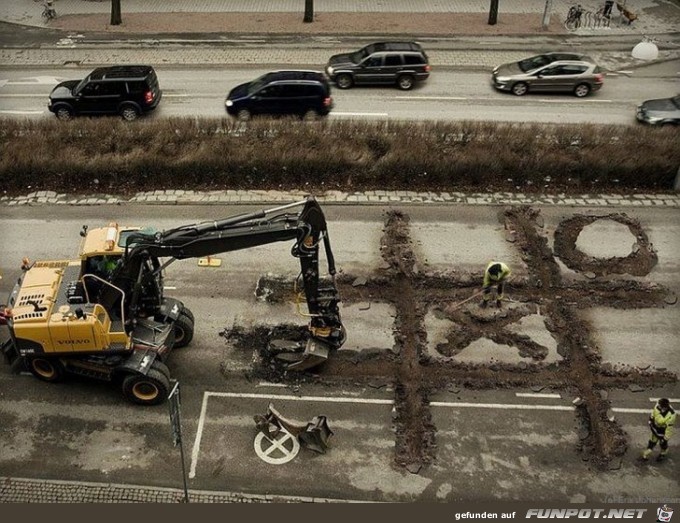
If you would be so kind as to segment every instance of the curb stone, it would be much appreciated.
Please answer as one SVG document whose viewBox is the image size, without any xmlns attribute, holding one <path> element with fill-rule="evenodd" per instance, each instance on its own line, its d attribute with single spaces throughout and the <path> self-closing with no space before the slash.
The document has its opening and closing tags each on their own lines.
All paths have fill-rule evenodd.
<svg viewBox="0 0 680 523">
<path fill-rule="evenodd" d="M 618 195 L 608 194 L 587 194 L 577 195 L 555 194 L 528 195 L 524 193 L 463 193 L 455 192 L 371 191 L 350 193 L 334 190 L 314 195 L 319 202 L 338 204 L 379 205 L 389 204 L 424 205 L 457 204 L 480 205 L 538 205 L 561 206 L 635 206 L 680 207 L 680 194 L 671 193 Z M 214 205 L 237 204 L 280 204 L 305 198 L 307 193 L 300 191 L 236 191 L 232 190 L 203 192 L 180 190 L 164 190 L 160 195 L 158 191 L 141 192 L 129 197 L 106 194 L 90 195 L 57 194 L 52 191 L 41 191 L 22 196 L 0 197 L 0 207 L 60 205 L 85 206 L 135 204 L 158 205 Z"/>
</svg>

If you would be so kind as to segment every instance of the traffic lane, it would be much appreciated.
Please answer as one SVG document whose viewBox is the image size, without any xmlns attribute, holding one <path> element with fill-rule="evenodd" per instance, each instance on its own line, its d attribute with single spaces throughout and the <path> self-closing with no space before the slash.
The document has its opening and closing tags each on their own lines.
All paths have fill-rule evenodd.
<svg viewBox="0 0 680 523">
<path fill-rule="evenodd" d="M 0 419 L 3 429 L 0 433 L 0 475 L 9 476 L 165 486 L 177 486 L 170 478 L 178 477 L 179 463 L 178 450 L 173 450 L 167 405 L 141 407 L 124 402 L 118 388 L 106 383 L 71 377 L 63 383 L 45 383 L 27 375 L 12 375 L 4 364 L 0 370 Z"/>
<path fill-rule="evenodd" d="M 516 108 L 526 106 L 526 111 L 535 113 L 528 121 L 547 122 L 571 121 L 575 123 L 602 122 L 628 124 L 635 122 L 618 112 L 634 114 L 635 106 L 644 99 L 666 96 L 676 88 L 672 78 L 662 78 L 652 83 L 648 78 L 615 77 L 601 90 L 584 99 L 577 99 L 567 94 L 531 94 L 520 98 L 504 93 L 496 92 L 489 83 L 489 75 L 482 73 L 460 73 L 453 71 L 442 71 L 406 94 L 392 87 L 360 87 L 343 91 L 333 87 L 333 95 L 336 105 L 331 118 L 343 118 L 445 120 L 471 119 L 479 120 L 524 121 L 528 115 Z M 185 70 L 165 70 L 159 67 L 159 77 L 164 93 L 164 101 L 157 110 L 145 116 L 150 120 L 170 116 L 226 117 L 224 98 L 231 87 L 253 79 L 269 70 L 262 68 L 249 69 L 201 70 L 201 75 Z M 75 79 L 84 76 L 89 70 L 52 69 L 44 71 L 36 71 L 36 76 L 18 76 L 16 72 L 4 72 L 0 82 L 0 109 L 4 114 L 31 117 L 51 116 L 46 107 L 48 94 L 55 83 L 66 78 Z M 624 107 L 592 107 L 599 104 L 620 104 Z M 211 81 L 196 84 L 198 75 L 202 80 L 207 76 Z M 560 107 L 549 107 L 555 103 Z M 371 110 L 366 110 L 367 102 Z"/>
</svg>

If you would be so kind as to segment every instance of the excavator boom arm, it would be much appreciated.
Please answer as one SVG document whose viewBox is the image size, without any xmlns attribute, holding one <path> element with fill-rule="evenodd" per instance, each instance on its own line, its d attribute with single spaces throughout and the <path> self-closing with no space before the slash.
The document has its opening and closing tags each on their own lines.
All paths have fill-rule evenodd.
<svg viewBox="0 0 680 523">
<path fill-rule="evenodd" d="M 302 286 L 311 318 L 309 326 L 311 337 L 325 346 L 336 349 L 344 343 L 345 331 L 341 321 L 338 305 L 340 298 L 335 283 L 336 268 L 324 214 L 317 201 L 309 196 L 306 200 L 267 210 L 233 216 L 217 221 L 192 224 L 153 234 L 135 233 L 128 236 L 122 261 L 115 271 L 112 279 L 122 284 L 126 282 L 133 287 L 129 306 L 134 311 L 144 285 L 144 278 L 153 276 L 144 272 L 147 265 L 144 261 L 153 258 L 166 258 L 181 259 L 194 258 L 241 250 L 276 242 L 295 240 L 290 253 L 300 261 Z M 321 280 L 319 269 L 319 249 L 322 241 L 331 281 Z M 288 212 L 295 207 L 303 207 L 299 213 Z"/>
</svg>

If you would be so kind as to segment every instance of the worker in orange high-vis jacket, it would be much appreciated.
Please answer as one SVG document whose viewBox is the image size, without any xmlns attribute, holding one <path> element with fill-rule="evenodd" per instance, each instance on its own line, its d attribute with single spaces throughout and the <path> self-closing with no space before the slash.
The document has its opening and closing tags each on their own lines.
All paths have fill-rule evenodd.
<svg viewBox="0 0 680 523">
<path fill-rule="evenodd" d="M 660 398 L 654 408 L 648 421 L 651 433 L 647 447 L 643 452 L 641 457 L 646 462 L 658 443 L 661 449 L 656 461 L 662 461 L 667 457 L 668 449 L 668 441 L 672 434 L 674 425 L 676 420 L 676 413 L 671 406 L 669 399 L 665 398 Z"/>
<path fill-rule="evenodd" d="M 502 303 L 505 279 L 511 274 L 511 270 L 505 263 L 493 261 L 488 264 L 483 276 L 483 299 L 479 307 L 486 308 L 491 297 L 491 292 L 493 287 L 496 286 L 496 305 L 500 308 Z"/>
</svg>

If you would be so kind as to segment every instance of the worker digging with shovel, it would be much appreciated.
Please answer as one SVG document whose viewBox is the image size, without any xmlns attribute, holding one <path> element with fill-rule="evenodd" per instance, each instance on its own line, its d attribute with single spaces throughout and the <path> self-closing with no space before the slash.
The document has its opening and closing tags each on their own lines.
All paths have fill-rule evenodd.
<svg viewBox="0 0 680 523">
<path fill-rule="evenodd" d="M 496 306 L 501 309 L 502 303 L 505 280 L 511 273 L 510 269 L 504 262 L 491 261 L 487 266 L 484 273 L 482 294 L 483 292 L 483 298 L 479 305 L 483 308 L 486 308 L 491 297 L 492 288 L 495 286 L 496 290 Z"/>
</svg>

